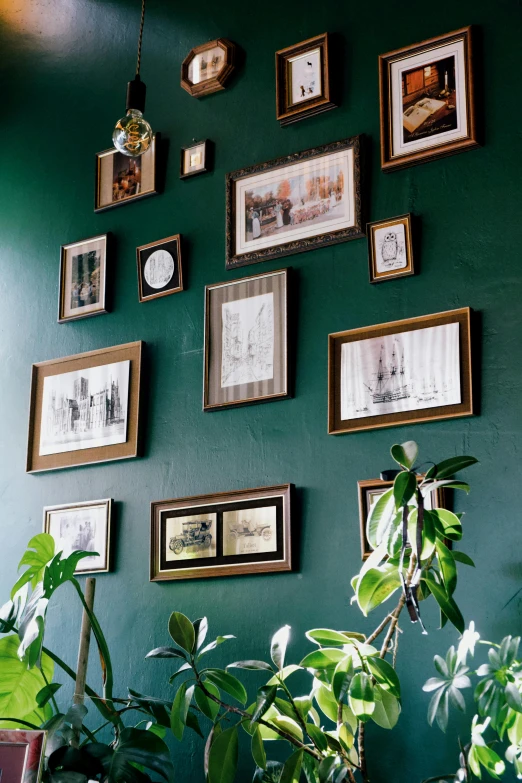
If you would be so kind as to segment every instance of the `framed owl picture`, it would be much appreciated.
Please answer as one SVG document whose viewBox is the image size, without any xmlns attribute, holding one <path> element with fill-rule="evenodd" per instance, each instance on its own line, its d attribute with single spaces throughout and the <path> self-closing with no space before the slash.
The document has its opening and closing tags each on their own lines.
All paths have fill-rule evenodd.
<svg viewBox="0 0 522 783">
<path fill-rule="evenodd" d="M 371 284 L 401 277 L 415 274 L 412 241 L 412 219 L 410 213 L 393 218 L 372 222 L 367 225 L 367 231 L 369 250 L 369 274 Z"/>
</svg>

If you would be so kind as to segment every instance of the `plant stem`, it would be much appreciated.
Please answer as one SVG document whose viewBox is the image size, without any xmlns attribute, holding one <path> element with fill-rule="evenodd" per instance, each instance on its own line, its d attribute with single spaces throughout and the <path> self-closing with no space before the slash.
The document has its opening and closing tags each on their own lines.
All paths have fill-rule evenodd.
<svg viewBox="0 0 522 783">
<path fill-rule="evenodd" d="M 379 656 L 382 660 L 384 658 L 388 650 L 389 644 L 392 637 L 399 618 L 401 612 L 404 607 L 406 599 L 403 592 L 396 608 L 392 614 L 392 619 L 383 643 Z"/>
<path fill-rule="evenodd" d="M 392 619 L 392 614 L 388 614 L 372 634 L 369 635 L 365 640 L 365 644 L 371 644 L 382 632 L 386 626 Z"/>
<path fill-rule="evenodd" d="M 361 721 L 359 723 L 358 739 L 358 743 L 359 761 L 361 774 L 363 779 L 364 783 L 368 783 L 369 781 L 366 758 L 365 747 L 365 723 Z"/>
<path fill-rule="evenodd" d="M 58 714 L 60 713 L 55 697 L 53 693 L 51 696 L 51 701 L 55 710 L 55 713 Z M 47 686 L 48 688 L 50 684 L 48 681 L 42 666 L 40 670 L 43 678 Z"/>
</svg>

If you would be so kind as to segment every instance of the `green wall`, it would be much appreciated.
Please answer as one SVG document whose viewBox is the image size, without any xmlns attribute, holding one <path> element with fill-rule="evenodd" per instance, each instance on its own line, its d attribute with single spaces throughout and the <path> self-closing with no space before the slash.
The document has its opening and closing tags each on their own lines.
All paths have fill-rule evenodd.
<svg viewBox="0 0 522 783">
<path fill-rule="evenodd" d="M 305 648 L 303 633 L 308 627 L 370 628 L 350 604 L 350 578 L 360 565 L 356 480 L 374 477 L 391 465 L 387 453 L 391 443 L 415 438 L 428 460 L 469 452 L 481 460 L 469 473 L 474 491 L 456 507 L 467 512 L 465 547 L 479 568 L 463 573 L 457 596 L 467 620 L 474 619 L 486 639 L 520 630 L 521 585 L 520 460 L 522 355 L 520 188 L 522 104 L 520 98 L 521 5 L 513 0 L 444 0 L 432 5 L 408 1 L 341 4 L 304 0 L 282 3 L 148 2 L 141 73 L 148 86 L 147 118 L 171 141 L 164 194 L 97 215 L 92 212 L 94 153 L 110 146 L 111 127 L 123 111 L 126 83 L 133 73 L 139 0 L 6 0 L 1 4 L 0 283 L 1 536 L 0 595 L 6 598 L 27 540 L 41 530 L 42 506 L 111 496 L 118 502 L 115 572 L 98 578 L 96 604 L 115 656 L 118 686 L 167 696 L 169 664 L 142 660 L 149 648 L 167 643 L 166 620 L 174 608 L 194 617 L 207 613 L 213 632 L 237 635 L 217 663 L 236 657 L 262 657 L 271 634 L 285 622 L 293 627 L 291 652 L 298 660 Z M 368 283 L 366 239 L 290 257 L 287 263 L 297 270 L 298 299 L 295 396 L 292 400 L 203 414 L 201 407 L 204 285 L 281 267 L 281 260 L 226 273 L 224 267 L 224 178 L 227 171 L 360 133 L 371 137 L 371 157 L 363 173 L 372 220 L 411 211 L 422 218 L 422 240 L 419 275 L 373 287 Z M 480 328 L 473 337 L 481 347 L 481 361 L 475 368 L 480 410 L 475 418 L 333 437 L 327 435 L 327 335 L 331 332 L 470 305 L 480 314 Z M 24 474 L 31 363 L 135 340 L 145 340 L 150 361 L 145 447 L 142 459 L 36 475 Z M 484 56 L 485 147 L 390 175 L 379 172 L 377 54 L 470 24 L 480 25 Z M 299 538 L 300 566 L 296 573 L 158 584 L 148 582 L 149 503 L 153 500 L 286 482 L 298 486 L 294 534 Z M 394 735 L 370 729 L 374 783 L 410 781 L 450 769 L 456 761 L 455 722 L 446 737 L 426 725 L 427 698 L 420 686 L 432 674 L 431 657 L 457 638 L 451 628 L 438 633 L 436 612 L 425 609 L 429 636 L 403 622 L 401 673 L 404 692 L 404 711 Z M 326 30 L 336 34 L 342 53 L 341 108 L 281 130 L 275 118 L 274 51 Z M 108 230 L 117 238 L 113 313 L 61 326 L 57 322 L 59 245 Z M 138 304 L 135 246 L 179 232 L 186 238 L 186 292 L 144 304 Z M 180 63 L 193 45 L 224 35 L 242 46 L 244 61 L 224 93 L 194 100 L 179 87 Z M 48 642 L 75 664 L 80 616 L 67 588 L 52 608 Z M 216 142 L 215 172 L 183 182 L 178 179 L 179 147 L 204 136 Z M 176 752 L 179 780 L 201 781 L 202 742 L 192 740 Z M 245 755 L 242 780 L 249 780 L 251 766 Z M 90 679 L 98 677 L 94 657 Z"/>
</svg>

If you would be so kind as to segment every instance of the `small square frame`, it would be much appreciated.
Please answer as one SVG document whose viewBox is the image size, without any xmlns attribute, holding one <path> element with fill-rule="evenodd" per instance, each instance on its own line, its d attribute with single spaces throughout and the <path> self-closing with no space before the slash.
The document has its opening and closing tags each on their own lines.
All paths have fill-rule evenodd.
<svg viewBox="0 0 522 783">
<path fill-rule="evenodd" d="M 195 141 L 189 145 L 181 148 L 180 161 L 180 179 L 185 179 L 211 171 L 211 143 L 206 139 L 199 141 Z M 193 171 L 187 170 L 186 163 L 186 153 L 201 146 L 203 147 L 203 163 L 201 167 Z"/>
<path fill-rule="evenodd" d="M 104 507 L 106 528 L 105 533 L 105 554 L 103 567 L 90 569 L 78 568 L 75 572 L 76 575 L 84 575 L 96 573 L 106 573 L 110 571 L 112 566 L 112 558 L 113 554 L 112 550 L 111 527 L 113 512 L 113 499 L 99 500 L 49 506 L 44 507 L 43 512 L 43 532 L 52 535 L 50 528 L 51 526 L 51 515 L 56 512 L 62 512 L 79 510 L 97 507 Z M 80 567 L 83 561 L 81 559 L 79 563 Z"/>
<path fill-rule="evenodd" d="M 415 274 L 413 249 L 412 240 L 412 226 L 411 213 L 396 217 L 372 222 L 367 224 L 367 228 L 369 259 L 369 271 L 370 283 L 377 283 L 392 279 L 408 276 Z M 390 228 L 399 224 L 404 225 L 406 264 L 405 268 L 391 269 L 389 271 L 379 272 L 377 268 L 377 264 L 375 235 L 377 229 Z"/>
<path fill-rule="evenodd" d="M 137 256 L 138 289 L 139 297 L 139 301 L 142 303 L 155 299 L 160 298 L 183 291 L 182 259 L 181 254 L 181 234 L 176 234 L 161 240 L 155 241 L 138 247 L 136 252 Z M 176 242 L 176 255 L 174 260 L 175 266 L 173 277 L 176 273 L 176 266 L 177 268 L 178 285 L 174 287 L 164 290 L 159 289 L 157 293 L 149 294 L 145 294 L 145 289 L 144 280 L 145 270 L 142 257 L 145 251 L 155 248 L 159 251 L 164 245 Z"/>
<path fill-rule="evenodd" d="M 150 148 L 138 158 L 127 157 L 114 148 L 108 149 L 96 154 L 95 163 L 95 201 L 94 212 L 101 212 L 133 202 L 159 193 L 158 184 L 158 150 L 160 143 L 160 133 L 156 133 L 153 138 Z M 105 160 L 117 154 L 122 156 L 122 158 L 127 158 L 129 162 L 136 161 L 142 166 L 145 160 L 150 167 L 149 174 L 150 184 L 147 189 L 121 199 L 102 202 L 101 194 L 102 188 L 102 167 Z"/>
<path fill-rule="evenodd" d="M 108 313 L 107 300 L 107 274 L 108 252 L 110 245 L 110 234 L 103 234 L 61 246 L 60 255 L 59 309 L 58 316 L 58 323 L 63 323 Z M 65 291 L 67 271 L 67 255 L 73 248 L 94 243 L 99 240 L 103 246 L 103 256 L 100 266 L 100 287 L 102 291 L 98 309 L 76 315 L 65 315 Z"/>
<path fill-rule="evenodd" d="M 331 93 L 328 44 L 328 32 L 277 51 L 275 56 L 276 66 L 276 115 L 282 127 L 295 122 L 318 114 L 337 107 L 332 100 Z M 320 50 L 321 86 L 321 94 L 294 104 L 291 98 L 291 63 L 294 58 L 305 55 L 318 49 Z"/>
</svg>

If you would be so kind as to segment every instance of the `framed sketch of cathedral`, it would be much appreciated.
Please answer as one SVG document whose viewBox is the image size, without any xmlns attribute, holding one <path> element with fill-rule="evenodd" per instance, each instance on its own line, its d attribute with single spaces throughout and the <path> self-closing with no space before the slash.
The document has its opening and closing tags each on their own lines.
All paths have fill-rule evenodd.
<svg viewBox="0 0 522 783">
<path fill-rule="evenodd" d="M 36 472 L 134 457 L 138 456 L 139 412 L 142 341 L 33 364 L 32 375 L 27 465 L 27 472 Z"/>
<path fill-rule="evenodd" d="M 412 241 L 411 214 L 406 214 L 398 217 L 374 222 L 367 224 L 367 230 L 369 250 L 369 268 L 370 282 L 375 283 L 415 274 Z"/>
<path fill-rule="evenodd" d="M 205 294 L 205 333 L 203 410 L 210 410 L 257 402 L 289 398 L 288 360 L 287 269 L 277 271 L 207 286 Z"/>
</svg>

